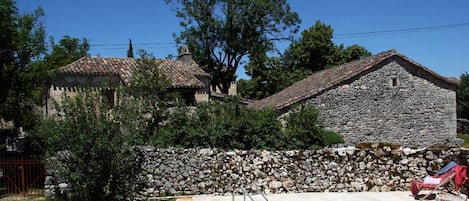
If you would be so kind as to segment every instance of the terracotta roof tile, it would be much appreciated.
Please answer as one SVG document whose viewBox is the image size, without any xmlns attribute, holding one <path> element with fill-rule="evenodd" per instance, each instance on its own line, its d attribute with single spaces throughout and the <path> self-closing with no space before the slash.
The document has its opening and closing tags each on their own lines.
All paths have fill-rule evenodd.
<svg viewBox="0 0 469 201">
<path fill-rule="evenodd" d="M 98 57 L 94 58 L 90 57 L 84 57 L 59 69 L 57 74 L 66 75 L 86 75 L 115 76 L 119 77 L 124 83 L 128 83 L 138 67 L 137 59 L 131 58 L 106 58 Z M 197 78 L 204 77 L 209 77 L 210 75 L 206 73 L 194 63 L 190 67 L 181 62 L 176 60 L 164 59 L 156 59 L 156 61 L 159 65 L 160 69 L 170 82 L 173 88 L 203 88 L 204 84 Z"/>
<path fill-rule="evenodd" d="M 425 67 L 415 62 L 394 50 L 390 50 L 362 59 L 354 61 L 338 66 L 330 68 L 317 72 L 306 78 L 300 81 L 299 81 L 279 92 L 263 99 L 253 102 L 248 106 L 252 108 L 259 109 L 267 107 L 271 107 L 278 110 L 285 108 L 309 98 L 316 96 L 324 91 L 334 87 L 341 83 L 350 79 L 370 69 L 376 65 L 393 56 L 397 56 L 411 63 L 415 66 L 430 74 L 436 78 L 452 85 L 459 84 L 452 79 L 448 79 L 439 75 Z"/>
</svg>

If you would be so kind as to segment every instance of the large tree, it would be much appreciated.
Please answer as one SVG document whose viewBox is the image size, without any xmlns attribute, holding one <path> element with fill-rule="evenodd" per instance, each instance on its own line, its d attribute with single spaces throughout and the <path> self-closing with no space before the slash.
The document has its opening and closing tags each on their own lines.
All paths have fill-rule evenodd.
<svg viewBox="0 0 469 201">
<path fill-rule="evenodd" d="M 44 12 L 40 7 L 31 13 L 20 14 L 14 1 L 8 0 L 0 0 L 0 19 L 1 17 L 0 31 L 0 116 L 7 120 L 13 120 L 15 127 L 30 127 L 34 122 L 33 107 L 40 100 L 42 88 L 45 81 L 52 78 L 54 74 L 54 70 L 86 55 L 89 49 L 89 45 L 87 39 L 82 40 L 68 36 L 64 36 L 58 43 L 55 43 L 53 38 L 50 39 L 50 47 L 48 50 L 45 40 L 46 34 L 43 24 Z"/>
<path fill-rule="evenodd" d="M 231 83 L 236 79 L 235 74 L 238 67 L 244 62 L 246 57 L 251 55 L 268 51 L 273 49 L 273 41 L 286 39 L 298 30 L 298 24 L 300 21 L 297 13 L 291 11 L 289 6 L 286 0 L 167 0 L 168 3 L 172 2 L 177 4 L 176 8 L 177 16 L 182 19 L 181 25 L 184 29 L 177 38 L 177 42 L 187 44 L 194 55 L 194 59 L 212 75 L 212 88 L 216 87 L 220 88 L 222 93 L 227 93 Z"/>
<path fill-rule="evenodd" d="M 331 26 L 324 24 L 319 21 L 316 21 L 315 25 L 305 30 L 301 34 L 301 38 L 292 42 L 289 47 L 282 56 L 282 60 L 292 69 L 301 69 L 313 71 L 318 71 L 323 69 L 335 63 L 334 58 L 336 52 L 336 47 L 332 40 L 333 36 L 333 30 Z"/>
<path fill-rule="evenodd" d="M 28 73 L 28 78 L 32 83 L 34 89 L 31 96 L 36 104 L 40 105 L 43 97 L 43 90 L 46 82 L 52 80 L 55 75 L 55 71 L 59 68 L 64 66 L 86 55 L 87 57 L 90 46 L 86 38 L 80 39 L 71 37 L 66 35 L 56 43 L 53 37 L 50 37 L 50 47 L 43 58 L 37 60 L 31 63 L 29 72 Z"/>
<path fill-rule="evenodd" d="M 58 43 L 55 43 L 53 38 L 51 38 L 51 46 L 52 48 L 50 53 L 45 56 L 45 61 L 50 65 L 51 69 L 56 69 L 63 66 L 68 64 L 82 57 L 87 56 L 90 48 L 89 42 L 87 38 L 80 39 L 72 37 L 67 35 L 60 39 Z"/>
<path fill-rule="evenodd" d="M 36 79 L 36 83 L 37 87 L 43 87 L 43 82 L 52 79 L 55 74 L 55 70 L 66 65 L 75 61 L 82 57 L 87 56 L 90 46 L 87 38 L 80 39 L 72 37 L 66 35 L 56 43 L 53 37 L 50 37 L 50 47 L 49 51 L 45 54 L 44 58 L 36 61 L 32 63 L 32 67 L 31 69 L 30 76 Z"/>
<path fill-rule="evenodd" d="M 246 67 L 247 73 L 251 78 L 251 80 L 240 80 L 238 86 L 238 91 L 244 98 L 260 99 L 273 94 L 310 75 L 315 72 L 322 70 L 326 68 L 338 65 L 372 55 L 365 48 L 358 45 L 353 45 L 345 48 L 343 44 L 337 45 L 333 42 L 333 27 L 318 21 L 311 27 L 303 31 L 300 38 L 294 40 L 280 57 L 269 57 L 265 54 L 255 54 Z"/>
<path fill-rule="evenodd" d="M 292 69 L 298 69 L 316 72 L 332 66 L 334 66 L 372 55 L 365 48 L 358 45 L 354 45 L 344 48 L 344 44 L 336 45 L 333 41 L 333 28 L 329 25 L 325 24 L 320 21 L 316 21 L 315 25 L 303 31 L 300 38 L 292 42 L 289 47 L 282 56 L 283 63 Z"/>
<path fill-rule="evenodd" d="M 31 120 L 33 108 L 33 101 L 30 94 L 34 87 L 32 84 L 34 82 L 29 75 L 31 68 L 31 62 L 42 57 L 46 50 L 45 45 L 45 30 L 42 21 L 44 14 L 43 10 L 39 8 L 32 13 L 20 14 L 14 1 L 10 0 L 0 0 L 0 95 L 0 116 L 7 120 L 13 120 L 16 127 L 27 126 Z"/>
</svg>

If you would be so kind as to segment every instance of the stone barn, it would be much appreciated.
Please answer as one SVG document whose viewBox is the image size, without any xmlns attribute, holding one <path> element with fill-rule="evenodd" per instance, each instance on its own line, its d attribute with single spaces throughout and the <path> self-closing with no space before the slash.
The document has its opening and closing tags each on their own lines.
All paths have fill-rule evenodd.
<svg viewBox="0 0 469 201">
<path fill-rule="evenodd" d="M 326 128 L 336 132 L 344 137 L 346 144 L 352 145 L 361 142 L 384 142 L 397 143 L 407 147 L 419 147 L 459 142 L 456 138 L 456 96 L 455 89 L 458 83 L 457 79 L 443 77 L 394 50 L 390 50 L 370 57 L 354 61 L 318 72 L 273 95 L 249 104 L 251 108 L 259 109 L 269 107 L 276 109 L 281 117 L 295 110 L 299 105 L 312 104 L 320 111 L 320 116 Z"/>
</svg>

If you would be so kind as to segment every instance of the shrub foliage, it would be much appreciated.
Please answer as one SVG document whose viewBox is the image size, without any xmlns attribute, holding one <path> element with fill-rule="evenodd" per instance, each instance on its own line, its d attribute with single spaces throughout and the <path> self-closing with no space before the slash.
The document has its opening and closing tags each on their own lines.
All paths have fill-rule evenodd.
<svg viewBox="0 0 469 201">
<path fill-rule="evenodd" d="M 162 128 L 162 132 L 154 137 L 153 141 L 157 147 L 180 147 L 187 148 L 204 147 L 230 149 L 261 149 L 274 150 L 297 149 L 307 149 L 317 147 L 323 147 L 338 143 L 343 143 L 342 137 L 330 131 L 325 130 L 318 119 L 318 111 L 312 106 L 307 106 L 300 109 L 286 117 L 286 125 L 285 129 L 277 119 L 277 113 L 271 109 L 265 109 L 258 111 L 250 109 L 243 105 L 238 104 L 236 100 L 232 100 L 225 103 L 215 102 L 209 102 L 200 104 L 195 108 L 188 110 L 184 107 L 177 109 L 169 115 L 167 124 Z"/>
<path fill-rule="evenodd" d="M 45 153 L 45 161 L 47 166 L 59 174 L 67 182 L 73 186 L 72 200 L 113 200 L 132 199 L 135 177 L 140 167 L 132 148 L 139 145 L 145 145 L 152 136 L 158 135 L 161 123 L 165 117 L 167 105 L 166 100 L 170 93 L 166 93 L 166 80 L 161 75 L 153 59 L 144 57 L 139 61 L 140 67 L 132 81 L 126 87 L 118 87 L 110 85 L 101 87 L 103 89 L 116 89 L 120 98 L 119 104 L 110 110 L 105 94 L 98 90 L 88 90 L 84 89 L 72 97 L 65 96 L 63 102 L 58 105 L 58 113 L 42 121 L 36 129 L 34 134 L 41 139 L 35 143 L 37 147 L 42 147 Z"/>
<path fill-rule="evenodd" d="M 133 154 L 130 150 L 130 145 L 128 142 L 135 136 L 130 136 L 123 133 L 119 121 L 119 117 L 109 112 L 104 99 L 91 92 L 78 94 L 75 98 L 69 98 L 64 101 L 60 117 L 45 119 L 37 130 L 38 134 L 44 139 L 46 150 L 46 164 L 72 185 L 74 191 L 72 200 L 112 200 L 123 198 L 125 190 L 125 185 L 127 181 L 131 181 L 130 173 L 132 172 L 133 164 Z"/>
</svg>

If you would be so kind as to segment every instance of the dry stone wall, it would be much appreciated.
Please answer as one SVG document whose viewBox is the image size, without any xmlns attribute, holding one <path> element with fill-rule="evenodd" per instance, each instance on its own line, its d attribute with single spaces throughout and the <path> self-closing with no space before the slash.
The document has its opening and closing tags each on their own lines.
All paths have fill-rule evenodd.
<svg viewBox="0 0 469 201">
<path fill-rule="evenodd" d="M 134 196 L 138 200 L 146 200 L 153 197 L 208 194 L 221 194 L 242 193 L 244 188 L 247 192 L 254 193 L 263 192 L 267 194 L 307 192 L 351 192 L 374 191 L 408 191 L 411 180 L 420 179 L 428 175 L 432 175 L 443 166 L 452 160 L 467 165 L 469 161 L 469 150 L 464 148 L 447 148 L 403 149 L 393 145 L 374 144 L 369 146 L 314 150 L 274 151 L 256 150 L 247 151 L 243 150 L 228 151 L 216 149 L 159 149 L 152 147 L 141 147 L 137 149 L 142 171 L 135 176 L 138 182 Z M 51 196 L 57 193 L 65 193 L 70 192 L 72 186 L 61 180 L 48 175 L 45 182 L 47 195 Z"/>
<path fill-rule="evenodd" d="M 259 189 L 267 194 L 278 193 L 317 192 L 349 192 L 372 191 L 396 191 L 409 190 L 410 181 L 421 178 L 427 175 L 432 175 L 450 161 L 456 161 L 463 164 L 467 164 L 469 151 L 463 148 L 415 149 L 405 149 L 376 145 L 372 148 L 345 148 L 313 150 L 279 151 L 263 151 L 259 150 L 245 151 L 241 150 L 229 151 L 214 149 L 158 149 L 151 147 L 144 147 L 140 149 L 143 160 L 143 170 L 139 176 L 138 197 L 142 199 L 159 196 L 207 194 L 219 194 L 240 193 L 244 189 L 255 194 Z"/>
</svg>

